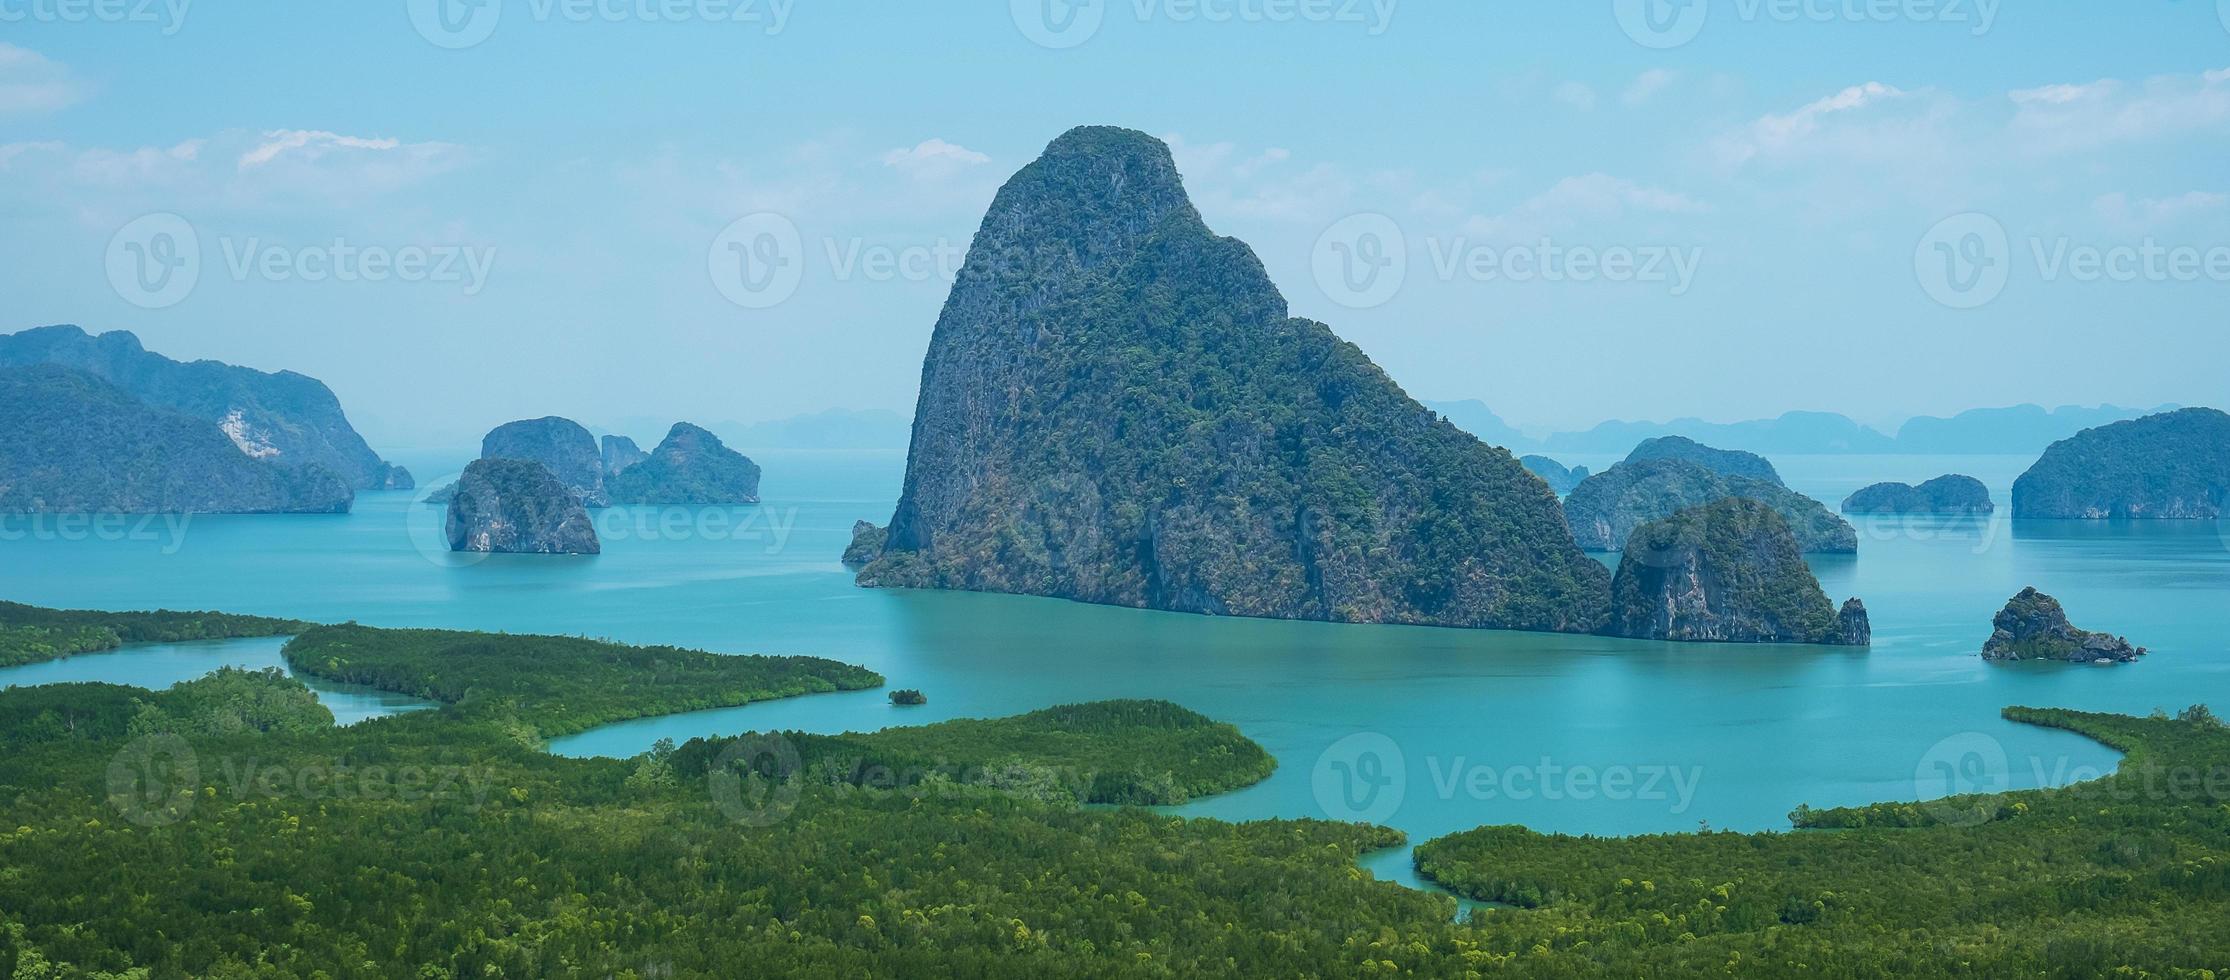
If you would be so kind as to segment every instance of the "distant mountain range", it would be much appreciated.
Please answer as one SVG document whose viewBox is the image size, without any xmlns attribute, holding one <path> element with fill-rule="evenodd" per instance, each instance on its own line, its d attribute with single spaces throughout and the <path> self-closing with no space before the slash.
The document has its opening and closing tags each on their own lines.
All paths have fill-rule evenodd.
<svg viewBox="0 0 2230 980">
<path fill-rule="evenodd" d="M 1609 421 L 1582 432 L 1553 433 L 1544 438 L 1532 438 L 1509 425 L 1479 400 L 1423 402 L 1484 442 L 1517 450 L 1546 452 L 1624 454 L 1644 441 L 1667 436 L 1681 436 L 1719 448 L 1766 454 L 2034 454 L 2085 429 L 2174 410 L 2176 405 L 2142 408 L 2065 406 L 2050 410 L 2034 405 L 1970 410 L 1949 418 L 1915 417 L 1891 436 L 1836 413 L 1792 412 L 1770 419 L 1718 424 L 1688 417 L 1664 423 Z"/>
</svg>

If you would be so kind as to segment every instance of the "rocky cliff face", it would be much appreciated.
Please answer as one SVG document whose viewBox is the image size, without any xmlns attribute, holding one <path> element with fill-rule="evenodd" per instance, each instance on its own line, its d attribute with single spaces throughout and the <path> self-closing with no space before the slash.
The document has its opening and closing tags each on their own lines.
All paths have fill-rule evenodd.
<svg viewBox="0 0 2230 980">
<path fill-rule="evenodd" d="M 1667 436 L 1643 441 L 1626 458 L 1627 463 L 1661 459 L 1678 459 L 1696 463 L 1722 476 L 1749 478 L 1778 486 L 1785 486 L 1774 467 L 1764 457 L 1748 452 L 1718 449 L 1681 436 Z"/>
<path fill-rule="evenodd" d="M 2029 587 L 2016 596 L 1993 618 L 1994 631 L 1982 650 L 1983 659 L 1996 661 L 2045 660 L 2087 663 L 2118 663 L 2134 661 L 2148 652 L 2133 645 L 2125 638 L 2073 628 L 2059 600 Z"/>
<path fill-rule="evenodd" d="M 1607 633 L 1636 638 L 1706 642 L 1859 645 L 1870 643 L 1871 630 L 1863 604 L 1854 599 L 1837 612 L 1803 560 L 1787 523 L 1772 508 L 1751 499 L 1731 498 L 1689 509 L 1635 530 L 1613 583 L 1613 616 Z"/>
<path fill-rule="evenodd" d="M 1991 514 L 1995 509 L 1988 488 L 1976 478 L 1960 475 L 1945 475 L 1915 486 L 1899 483 L 1880 483 L 1865 488 L 1851 495 L 1842 504 L 1842 512 L 1854 514 L 1897 514 L 1975 516 Z"/>
<path fill-rule="evenodd" d="M 2013 487 L 2013 510 L 2015 518 L 2216 520 L 2222 518 L 2230 503 L 2230 415 L 2213 409 L 2193 408 L 2095 428 L 2053 444 Z"/>
<path fill-rule="evenodd" d="M 726 447 L 713 433 L 686 422 L 675 424 L 663 441 L 643 460 L 613 477 L 608 486 L 611 498 L 617 503 L 643 504 L 736 505 L 757 503 L 761 469 L 752 460 Z"/>
<path fill-rule="evenodd" d="M 570 420 L 556 416 L 508 423 L 494 429 L 483 439 L 481 459 L 518 459 L 540 463 L 588 507 L 603 507 L 609 504 L 604 485 L 604 469 L 597 441 L 585 428 Z"/>
<path fill-rule="evenodd" d="M 1569 493 L 1591 474 L 1586 466 L 1568 468 L 1552 458 L 1536 455 L 1529 455 L 1520 458 L 1520 463 L 1548 484 L 1552 490 L 1561 495 Z"/>
<path fill-rule="evenodd" d="M 905 486 L 883 554 L 860 572 L 861 584 L 1003 591 L 1208 614 L 1578 631 L 1595 629 L 1606 615 L 1607 575 L 1562 532 L 1554 495 L 1506 452 L 1485 446 L 1409 398 L 1365 356 L 1321 324 L 1288 318 L 1285 303 L 1245 244 L 1212 235 L 1190 205 L 1166 146 L 1140 132 L 1088 127 L 1065 134 L 1001 188 L 977 234 L 936 327 L 924 369 Z"/>
<path fill-rule="evenodd" d="M 863 520 L 855 522 L 852 531 L 853 537 L 841 559 L 844 564 L 855 566 L 868 564 L 882 555 L 887 538 L 887 529 Z"/>
<path fill-rule="evenodd" d="M 316 464 L 284 466 L 243 453 L 217 425 L 179 412 L 149 405 L 120 388 L 83 371 L 51 365 L 0 369 L 0 512 L 135 513 L 346 513 L 354 497 L 346 480 Z"/>
<path fill-rule="evenodd" d="M 1619 551 L 1638 526 L 1667 518 L 1685 509 L 1727 498 L 1755 499 L 1774 508 L 1795 532 L 1802 551 L 1813 553 L 1856 553 L 1857 530 L 1816 501 L 1776 484 L 1739 476 L 1723 476 L 1696 462 L 1675 457 L 1624 462 L 1582 481 L 1563 502 L 1566 520 L 1576 544 L 1590 551 Z"/>
<path fill-rule="evenodd" d="M 601 459 L 605 475 L 607 479 L 646 459 L 648 455 L 629 437 L 616 435 L 604 435 L 601 440 Z"/>
<path fill-rule="evenodd" d="M 38 328 L 0 337 L 0 367 L 52 364 L 81 370 L 114 385 L 150 406 L 177 412 L 218 425 L 245 455 L 287 467 L 319 466 L 344 479 L 352 489 L 377 489 L 395 483 L 393 474 L 350 425 L 336 397 L 321 381 L 291 372 L 268 373 L 213 361 L 181 362 L 145 350 L 135 335 L 121 330 L 92 336 L 71 325 Z"/>
<path fill-rule="evenodd" d="M 601 546 L 589 516 L 576 492 L 539 463 L 522 459 L 498 457 L 478 460 L 469 465 L 456 485 L 448 506 L 445 529 L 451 551 L 536 554 L 598 554 Z"/>
</svg>

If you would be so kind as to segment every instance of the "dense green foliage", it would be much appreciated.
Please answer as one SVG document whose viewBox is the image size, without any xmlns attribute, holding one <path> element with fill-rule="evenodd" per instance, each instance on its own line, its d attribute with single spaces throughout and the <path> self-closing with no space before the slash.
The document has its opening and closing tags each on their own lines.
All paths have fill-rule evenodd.
<svg viewBox="0 0 2230 980">
<path fill-rule="evenodd" d="M 2052 445 L 2013 486 L 2013 513 L 2016 518 L 2105 519 L 2217 519 L 2230 510 L 2230 414 L 2212 409 L 2192 408 L 2089 429 Z"/>
<path fill-rule="evenodd" d="M 1565 518 L 1575 542 L 1591 551 L 1621 551 L 1636 528 L 1650 522 L 1665 519 L 1682 510 L 1730 498 L 1751 499 L 1777 510 L 1796 535 L 1801 551 L 1819 553 L 1854 553 L 1857 549 L 1857 530 L 1818 502 L 1773 482 L 1716 473 L 1701 463 L 1682 458 L 1670 457 L 1624 462 L 1582 481 L 1563 502 Z"/>
<path fill-rule="evenodd" d="M 314 628 L 292 639 L 283 650 L 289 666 L 301 673 L 476 709 L 489 707 L 524 720 L 546 738 L 568 734 L 616 721 L 814 693 L 872 688 L 884 683 L 880 674 L 820 657 L 729 656 L 665 646 L 632 646 L 578 637 L 519 635 L 437 630 L 388 630 L 349 624 Z"/>
<path fill-rule="evenodd" d="M 646 456 L 608 479 L 606 486 L 611 501 L 623 504 L 735 505 L 757 503 L 761 468 L 749 458 L 725 446 L 713 433 L 687 422 L 675 424 L 661 443 Z"/>
<path fill-rule="evenodd" d="M 1515 826 L 1482 828 L 1427 842 L 1415 854 L 1422 873 L 1465 894 L 1531 910 L 1482 913 L 1483 931 L 1529 975 L 1968 976 L 2213 976 L 2230 967 L 2230 947 L 2220 927 L 2230 916 L 2230 732 L 2208 723 L 2012 708 L 2008 718 L 2081 732 L 2129 753 L 2115 775 L 2067 788 L 1791 814 L 1802 826 L 1852 829 L 1759 834 L 1707 833 L 1614 839 L 1537 834 Z"/>
<path fill-rule="evenodd" d="M 310 627 L 297 621 L 209 612 L 113 612 L 82 610 L 56 610 L 0 601 L 0 667 L 17 666 L 78 654 L 111 650 L 127 642 L 163 642 L 287 635 Z"/>
<path fill-rule="evenodd" d="M 1874 484 L 1855 492 L 1844 501 L 1841 508 L 1845 513 L 1864 514 L 1917 514 L 1971 516 L 1993 513 L 1994 507 L 1987 487 L 1975 478 L 1953 474 L 1930 479 L 1917 486 L 1891 482 Z"/>
<path fill-rule="evenodd" d="M 1520 458 L 1520 463 L 1550 486 L 1558 494 L 1568 494 L 1591 474 L 1585 465 L 1568 468 L 1556 460 L 1542 455 L 1528 455 Z"/>
<path fill-rule="evenodd" d="M 795 747 L 805 767 L 830 783 L 897 788 L 935 781 L 979 783 L 1036 796 L 1100 804 L 1174 805 L 1259 782 L 1275 769 L 1275 760 L 1234 728 L 1163 701 L 1112 701 L 1050 708 L 1011 718 L 955 720 L 921 727 L 834 736 L 782 733 Z M 676 771 L 701 776 L 734 740 L 697 740 L 683 745 L 671 759 Z"/>
<path fill-rule="evenodd" d="M 1656 459 L 1681 459 L 1696 463 L 1722 476 L 1741 477 L 1781 486 L 1785 484 L 1771 463 L 1762 456 L 1747 451 L 1718 449 L 1682 436 L 1664 436 L 1644 441 L 1629 453 L 1625 462 L 1640 462 Z"/>
<path fill-rule="evenodd" d="M 1730 498 L 1687 509 L 1634 530 L 1625 550 L 1613 583 L 1613 617 L 1606 632 L 1636 638 L 1728 642 L 1845 643 L 1846 626 L 1800 554 L 1797 541 L 1782 517 L 1768 505 L 1744 498 Z"/>
<path fill-rule="evenodd" d="M 282 466 L 249 457 L 215 423 L 149 404 L 89 373 L 58 366 L 0 367 L 0 513 L 345 513 L 354 501 L 349 484 L 320 465 Z"/>
<path fill-rule="evenodd" d="M 1608 590 L 1606 570 L 1571 546 L 1551 491 L 1503 450 L 1486 446 L 1414 401 L 1362 352 L 1319 323 L 1297 319 L 1246 245 L 1211 233 L 1189 202 L 1166 146 L 1139 132 L 1097 127 L 1068 132 L 1003 186 L 974 241 L 930 343 L 905 488 L 882 555 L 860 572 L 861 584 L 1002 591 L 1218 615 L 1588 631 L 1602 622 Z"/>
</svg>

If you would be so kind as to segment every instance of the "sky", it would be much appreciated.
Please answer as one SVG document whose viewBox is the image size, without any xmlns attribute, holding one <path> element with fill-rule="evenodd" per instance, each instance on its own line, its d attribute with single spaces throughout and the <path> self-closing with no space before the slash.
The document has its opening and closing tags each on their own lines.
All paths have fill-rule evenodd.
<svg viewBox="0 0 2230 980">
<path fill-rule="evenodd" d="M 2230 404 L 2230 0 L 2019 5 L 1993 0 L 1613 0 L 1544 4 L 1345 0 L 1021 0 L 931 5 L 822 0 L 423 0 L 232 5 L 178 0 L 0 0 L 0 330 L 59 323 L 135 331 L 155 351 L 307 373 L 328 382 L 376 446 L 455 446 L 510 418 L 762 420 L 832 408 L 911 410 L 927 340 L 960 257 L 999 184 L 1069 126 L 1113 123 L 1166 139 L 1210 227 L 1252 245 L 1299 315 L 1329 323 L 1420 399 L 1480 399 L 1521 427 L 1575 429 L 1606 419 L 1750 419 L 1798 409 L 1842 412 L 1872 424 L 2007 403 Z"/>
</svg>

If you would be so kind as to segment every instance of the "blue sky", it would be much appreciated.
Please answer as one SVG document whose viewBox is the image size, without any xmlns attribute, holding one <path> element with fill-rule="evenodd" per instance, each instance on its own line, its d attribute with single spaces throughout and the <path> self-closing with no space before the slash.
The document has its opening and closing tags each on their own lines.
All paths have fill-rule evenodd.
<svg viewBox="0 0 2230 980">
<path fill-rule="evenodd" d="M 1252 244 L 1300 314 L 1331 323 L 1420 398 L 1481 398 L 1519 425 L 1576 427 L 1607 418 L 1740 418 L 1822 408 L 1877 422 L 2003 403 L 2230 404 L 2230 0 L 2023 5 L 1975 0 L 1628 0 L 1545 4 L 1292 0 L 1122 0 L 1047 10 L 1048 0 L 941 5 L 753 0 L 485 0 L 437 26 L 435 2 L 264 4 L 0 0 L 0 280 L 12 329 L 57 321 L 138 332 L 155 350 L 315 374 L 332 385 L 375 442 L 456 445 L 511 417 L 763 419 L 832 407 L 908 409 L 948 275 L 1000 181 L 1070 125 L 1124 124 L 1168 139 L 1210 226 Z M 732 300 L 718 263 L 728 242 L 773 246 L 794 279 Z M 1337 274 L 1365 243 L 1401 273 L 1360 290 Z M 199 258 L 190 282 L 145 278 L 184 241 Z"/>
</svg>

